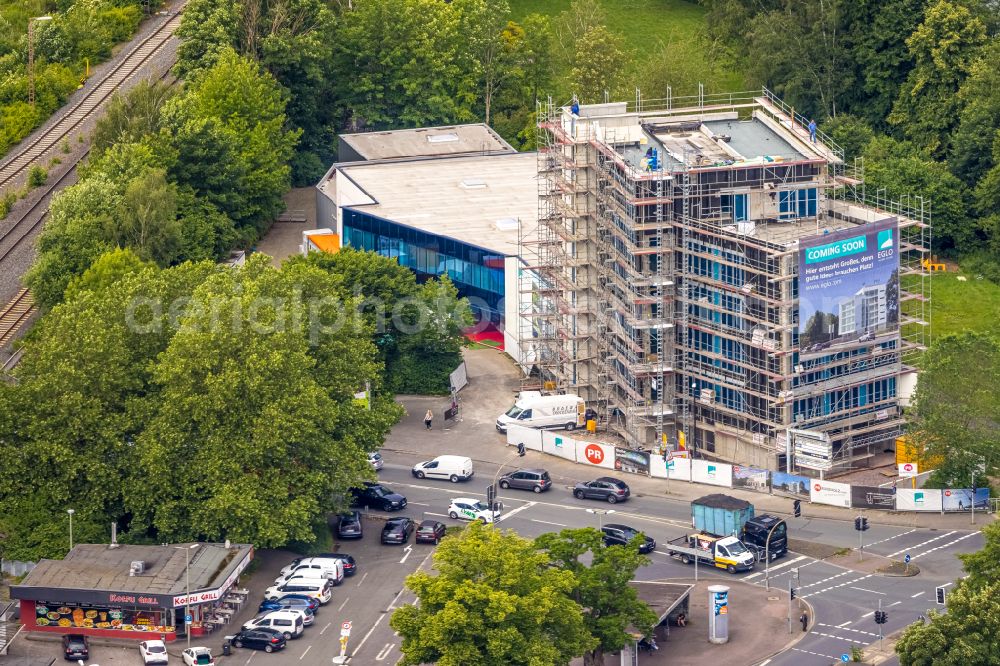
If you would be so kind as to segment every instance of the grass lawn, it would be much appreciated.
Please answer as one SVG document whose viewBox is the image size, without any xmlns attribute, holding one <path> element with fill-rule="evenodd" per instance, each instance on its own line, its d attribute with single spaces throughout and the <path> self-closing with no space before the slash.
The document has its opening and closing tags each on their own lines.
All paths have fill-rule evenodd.
<svg viewBox="0 0 1000 666">
<path fill-rule="evenodd" d="M 933 339 L 944 335 L 968 330 L 1000 332 L 1000 286 L 986 279 L 977 280 L 975 275 L 961 274 L 967 281 L 958 280 L 960 273 L 935 273 L 931 279 L 931 318 Z"/>
<path fill-rule="evenodd" d="M 678 76 L 678 81 L 667 81 L 673 88 L 673 95 L 696 94 L 698 81 L 705 84 L 707 93 L 740 90 L 744 88 L 741 75 L 720 68 L 705 51 L 699 36 L 707 31 L 704 9 L 694 2 L 683 0 L 599 0 L 605 11 L 607 28 L 623 35 L 633 54 L 633 65 L 626 78 L 629 99 L 634 98 L 634 86 L 639 85 L 643 90 L 643 96 L 647 99 L 664 97 L 666 90 L 647 90 L 644 85 L 643 67 L 648 59 L 648 54 L 658 52 L 664 45 L 668 47 L 672 63 L 683 76 Z M 538 13 L 553 17 L 570 8 L 571 0 L 509 0 L 515 22 L 530 13 Z M 563 79 L 567 72 L 559 72 L 556 79 Z"/>
</svg>

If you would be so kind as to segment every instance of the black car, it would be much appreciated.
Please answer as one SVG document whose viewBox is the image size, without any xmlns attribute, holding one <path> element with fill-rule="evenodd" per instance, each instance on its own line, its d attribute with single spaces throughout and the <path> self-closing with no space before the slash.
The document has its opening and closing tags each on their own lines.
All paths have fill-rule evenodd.
<svg viewBox="0 0 1000 666">
<path fill-rule="evenodd" d="M 232 644 L 238 648 L 247 647 L 257 649 L 262 649 L 267 653 L 282 649 L 286 646 L 286 640 L 281 632 L 270 628 L 255 628 L 253 629 L 245 629 L 236 634 L 232 640 Z"/>
<path fill-rule="evenodd" d="M 405 517 L 388 519 L 381 533 L 381 542 L 384 544 L 402 544 L 408 542 L 410 535 L 414 532 L 415 524 L 412 519 Z"/>
<path fill-rule="evenodd" d="M 627 500 L 630 495 L 630 490 L 627 484 L 620 480 L 612 477 L 601 477 L 592 481 L 579 483 L 574 488 L 573 495 L 579 499 L 595 499 L 604 500 L 612 504 Z"/>
<path fill-rule="evenodd" d="M 354 496 L 353 506 L 371 507 L 386 511 L 400 510 L 406 507 L 407 501 L 405 497 L 394 492 L 389 488 L 383 485 L 375 483 L 367 483 L 364 488 L 351 489 Z"/>
<path fill-rule="evenodd" d="M 642 534 L 633 528 L 622 524 L 606 524 L 602 528 L 604 542 L 606 546 L 621 545 L 628 545 L 634 540 L 641 537 L 643 539 L 639 547 L 639 552 L 644 554 L 652 552 L 656 546 L 655 540 Z"/>
<path fill-rule="evenodd" d="M 64 658 L 67 660 L 78 660 L 80 659 L 89 660 L 89 643 L 86 635 L 69 634 L 63 636 L 62 639 Z"/>
<path fill-rule="evenodd" d="M 417 543 L 434 543 L 436 546 L 445 535 L 446 527 L 443 523 L 433 520 L 423 520 L 419 525 L 416 531 L 415 539 Z"/>
<path fill-rule="evenodd" d="M 362 522 L 360 512 L 355 510 L 341 515 L 339 521 L 337 529 L 337 536 L 341 539 L 359 539 L 363 537 L 363 533 Z"/>
<path fill-rule="evenodd" d="M 343 553 L 335 553 L 321 556 L 331 559 L 341 559 L 344 569 L 345 576 L 351 576 L 355 574 L 357 570 L 357 564 L 355 559 L 351 555 Z"/>
</svg>

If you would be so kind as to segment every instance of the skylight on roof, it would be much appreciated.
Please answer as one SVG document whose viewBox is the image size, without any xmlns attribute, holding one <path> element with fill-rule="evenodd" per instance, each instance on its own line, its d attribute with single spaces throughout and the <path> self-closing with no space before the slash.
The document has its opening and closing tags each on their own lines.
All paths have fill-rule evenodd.
<svg viewBox="0 0 1000 666">
<path fill-rule="evenodd" d="M 502 231 L 516 231 L 519 227 L 519 220 L 516 218 L 503 218 L 495 221 L 494 225 L 497 230 Z"/>
<path fill-rule="evenodd" d="M 429 135 L 426 138 L 429 143 L 437 143 L 456 142 L 460 139 L 456 133 L 444 133 Z"/>
<path fill-rule="evenodd" d="M 464 179 L 460 182 L 460 186 L 464 189 L 483 189 L 487 187 L 486 179 L 479 177 L 469 177 Z"/>
</svg>

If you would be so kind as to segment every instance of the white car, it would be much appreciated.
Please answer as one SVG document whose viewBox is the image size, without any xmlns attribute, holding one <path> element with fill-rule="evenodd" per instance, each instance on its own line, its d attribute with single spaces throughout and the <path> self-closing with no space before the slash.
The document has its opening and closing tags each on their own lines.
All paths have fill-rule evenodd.
<svg viewBox="0 0 1000 666">
<path fill-rule="evenodd" d="M 275 585 L 282 585 L 292 578 L 301 577 L 328 578 L 336 585 L 340 585 L 343 581 L 345 573 L 342 560 L 330 558 L 306 558 L 301 560 L 295 565 L 290 565 L 281 570 L 281 574 L 275 580 Z"/>
<path fill-rule="evenodd" d="M 456 498 L 452 500 L 448 513 L 452 519 L 473 520 L 479 520 L 485 523 L 493 523 L 493 513 L 488 505 L 484 502 L 471 498 Z M 502 503 L 497 502 L 496 510 L 498 515 L 502 508 Z"/>
<path fill-rule="evenodd" d="M 369 452 L 368 455 L 368 461 L 372 466 L 374 470 L 378 471 L 382 469 L 384 462 L 382 457 L 380 453 L 376 452 Z"/>
<path fill-rule="evenodd" d="M 185 666 L 210 666 L 216 664 L 210 649 L 206 647 L 191 647 L 186 649 L 182 652 L 182 656 Z"/>
<path fill-rule="evenodd" d="M 164 642 L 160 640 L 147 640 L 139 643 L 139 648 L 144 664 L 168 664 L 168 654 L 166 650 Z"/>
</svg>

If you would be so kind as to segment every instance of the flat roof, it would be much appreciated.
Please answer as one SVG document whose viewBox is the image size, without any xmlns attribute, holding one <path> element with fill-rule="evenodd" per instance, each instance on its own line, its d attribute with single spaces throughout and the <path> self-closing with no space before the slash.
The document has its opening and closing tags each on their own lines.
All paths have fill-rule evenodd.
<svg viewBox="0 0 1000 666">
<path fill-rule="evenodd" d="M 11 595 L 15 598 L 33 598 L 25 593 L 34 588 L 88 590 L 163 595 L 178 595 L 186 593 L 186 549 L 190 556 L 190 590 L 196 591 L 220 586 L 253 549 L 249 544 L 233 544 L 227 549 L 224 544 L 203 543 L 197 548 L 188 549 L 193 543 L 161 546 L 120 544 L 114 547 L 107 544 L 78 544 L 61 560 L 42 559 L 20 584 L 11 586 Z M 130 575 L 130 564 L 134 561 L 144 561 L 144 570 L 142 574 Z"/>
<path fill-rule="evenodd" d="M 430 233 L 450 238 L 506 256 L 518 256 L 519 233 L 534 237 L 538 214 L 537 153 L 512 153 L 483 156 L 432 158 L 401 161 L 346 163 L 337 165 L 319 187 L 331 199 L 336 200 L 335 171 L 349 179 L 375 203 L 355 203 L 346 207 Z"/>
<path fill-rule="evenodd" d="M 365 160 L 373 160 L 446 155 L 470 154 L 512 153 L 517 151 L 485 123 L 448 126 L 346 134 L 339 135 L 339 140 L 345 143 Z"/>
<path fill-rule="evenodd" d="M 684 583 L 676 583 L 664 581 L 637 581 L 633 580 L 628 584 L 636 590 L 638 598 L 648 606 L 658 617 L 660 622 L 684 600 L 696 585 Z"/>
</svg>

